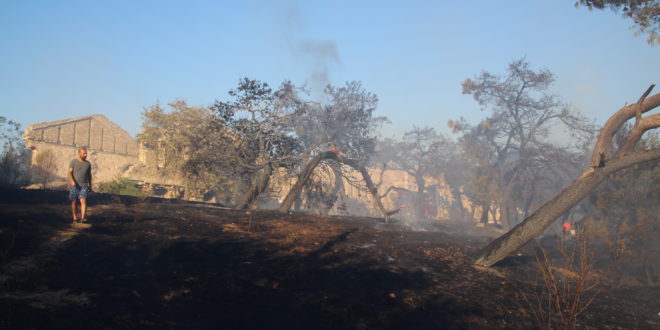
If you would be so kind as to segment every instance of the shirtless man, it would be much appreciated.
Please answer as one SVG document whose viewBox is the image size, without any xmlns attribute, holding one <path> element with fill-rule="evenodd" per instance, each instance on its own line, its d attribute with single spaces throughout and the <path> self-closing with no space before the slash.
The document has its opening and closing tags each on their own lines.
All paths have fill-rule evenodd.
<svg viewBox="0 0 660 330">
<path fill-rule="evenodd" d="M 88 192 L 92 192 L 92 183 L 91 164 L 86 160 L 87 156 L 87 149 L 83 147 L 78 150 L 78 157 L 70 162 L 68 169 L 68 179 L 70 186 L 69 195 L 69 199 L 71 202 L 71 207 L 73 219 L 73 223 L 77 222 L 76 208 L 77 200 L 80 200 L 81 208 L 81 213 L 80 222 L 86 222 L 86 201 Z"/>
</svg>

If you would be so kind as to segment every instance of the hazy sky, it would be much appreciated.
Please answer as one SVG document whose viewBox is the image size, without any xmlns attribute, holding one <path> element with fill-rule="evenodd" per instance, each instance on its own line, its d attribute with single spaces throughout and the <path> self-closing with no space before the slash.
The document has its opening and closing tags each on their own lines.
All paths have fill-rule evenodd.
<svg viewBox="0 0 660 330">
<path fill-rule="evenodd" d="M 226 99 L 228 90 L 236 86 L 239 78 L 247 76 L 277 86 L 285 79 L 317 89 L 325 81 L 338 85 L 351 80 L 361 80 L 365 88 L 380 96 L 378 114 L 388 116 L 392 122 L 382 132 L 387 135 L 410 129 L 413 125 L 434 127 L 447 132 L 446 121 L 463 116 L 474 122 L 484 115 L 470 96 L 462 95 L 460 83 L 484 70 L 501 74 L 512 60 L 525 57 L 535 69 L 546 68 L 556 74 L 557 80 L 552 91 L 600 124 L 626 102 L 634 103 L 651 82 L 660 83 L 660 48 L 647 45 L 644 36 L 634 36 L 630 21 L 611 11 L 593 11 L 574 7 L 575 0 L 517 1 L 109 1 L 44 1 L 0 0 L 0 114 L 27 126 L 34 123 L 96 113 L 102 113 L 134 135 L 140 130 L 142 107 L 182 99 L 193 105 L 208 105 L 217 99 Z"/>
</svg>

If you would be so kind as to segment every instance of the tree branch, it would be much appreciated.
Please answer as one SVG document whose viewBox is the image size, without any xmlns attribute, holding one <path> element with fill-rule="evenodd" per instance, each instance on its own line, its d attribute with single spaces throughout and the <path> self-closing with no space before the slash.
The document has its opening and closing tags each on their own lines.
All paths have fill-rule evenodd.
<svg viewBox="0 0 660 330">
<path fill-rule="evenodd" d="M 601 157 L 605 159 L 609 159 L 609 153 L 611 148 L 613 136 L 616 132 L 626 121 L 635 116 L 636 112 L 644 113 L 660 106 L 660 93 L 657 94 L 645 99 L 643 103 L 639 106 L 636 104 L 625 106 L 612 116 L 607 121 L 600 132 L 597 139 L 590 164 L 591 167 L 598 167 L 601 162 Z"/>
<path fill-rule="evenodd" d="M 611 160 L 604 169 L 605 169 L 605 174 L 608 175 L 615 172 L 632 165 L 639 163 L 660 159 L 660 149 L 654 149 L 648 150 L 639 151 L 620 156 Z"/>
<path fill-rule="evenodd" d="M 647 96 L 648 96 L 655 86 L 655 84 L 651 84 L 647 89 L 642 95 L 640 98 L 637 103 L 637 107 L 635 115 L 636 119 L 636 123 L 635 126 L 636 126 L 640 123 L 641 119 L 641 107 L 643 103 Z"/>
<path fill-rule="evenodd" d="M 656 114 L 643 118 L 637 120 L 635 126 L 629 134 L 623 147 L 622 146 L 617 155 L 624 155 L 632 150 L 638 142 L 643 134 L 647 131 L 654 128 L 660 127 L 660 114 Z"/>
</svg>

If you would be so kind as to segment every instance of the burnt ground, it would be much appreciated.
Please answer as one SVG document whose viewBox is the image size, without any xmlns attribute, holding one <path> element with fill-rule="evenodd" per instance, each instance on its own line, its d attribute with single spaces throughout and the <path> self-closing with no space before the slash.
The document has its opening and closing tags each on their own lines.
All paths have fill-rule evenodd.
<svg viewBox="0 0 660 330">
<path fill-rule="evenodd" d="M 70 225 L 65 192 L 13 190 L 0 193 L 0 328 L 7 329 L 141 329 L 145 328 L 236 329 L 310 329 L 343 328 L 352 329 L 533 328 L 539 326 L 521 294 L 533 295 L 538 278 L 532 257 L 523 254 L 489 270 L 477 269 L 466 264 L 466 257 L 488 239 L 448 233 L 447 228 L 427 231 L 407 231 L 397 224 L 386 224 L 380 218 L 336 217 L 257 211 L 252 217 L 244 212 L 200 204 L 151 199 L 144 201 L 97 194 L 91 198 L 90 225 Z M 620 286 L 599 297 L 577 321 L 578 328 L 660 328 L 659 288 L 655 286 Z"/>
</svg>

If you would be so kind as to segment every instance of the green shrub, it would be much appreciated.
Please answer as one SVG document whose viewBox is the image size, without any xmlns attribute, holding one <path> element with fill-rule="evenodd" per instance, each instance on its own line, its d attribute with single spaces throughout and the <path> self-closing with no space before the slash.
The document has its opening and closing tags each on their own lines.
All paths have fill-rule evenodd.
<svg viewBox="0 0 660 330">
<path fill-rule="evenodd" d="M 116 180 L 100 183 L 99 188 L 100 192 L 112 194 L 133 196 L 138 197 L 141 195 L 141 191 L 138 185 L 134 181 L 124 178 L 117 178 Z"/>
</svg>

